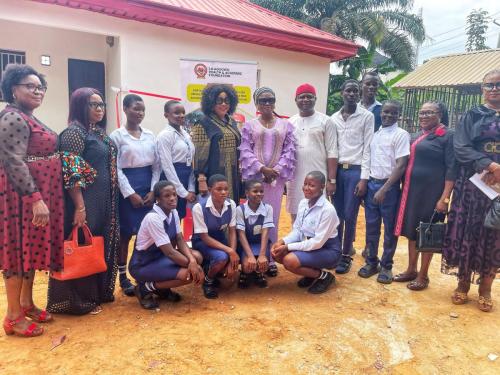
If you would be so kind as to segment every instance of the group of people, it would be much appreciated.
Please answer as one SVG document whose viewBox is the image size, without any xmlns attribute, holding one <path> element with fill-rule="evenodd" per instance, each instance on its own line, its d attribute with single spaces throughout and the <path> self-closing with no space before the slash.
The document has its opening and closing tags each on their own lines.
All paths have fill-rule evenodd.
<svg viewBox="0 0 500 375">
<path fill-rule="evenodd" d="M 44 332 L 39 324 L 53 320 L 52 313 L 98 314 L 103 303 L 113 301 L 117 273 L 123 294 L 136 297 L 145 309 L 157 308 L 160 300 L 178 302 L 182 297 L 171 289 L 192 282 L 201 285 L 205 298 L 217 298 L 222 279 L 237 280 L 239 288 L 267 287 L 267 278 L 278 275 L 277 263 L 301 277 L 296 284 L 314 294 L 323 293 L 336 281 L 332 271 L 343 275 L 351 270 L 359 207 L 364 203 L 366 227 L 365 265 L 357 272 L 363 279 L 376 275 L 378 283 L 405 282 L 410 290 L 424 290 L 429 284 L 428 271 L 432 255 L 424 252 L 418 272 L 417 229 L 420 222 L 442 221 L 448 213 L 442 271 L 458 275 L 458 285 L 452 296 L 453 304 L 467 303 L 470 284 L 479 278 L 479 309 L 492 311 L 491 286 L 500 267 L 500 229 L 483 226 L 483 220 L 494 203 L 468 180 L 475 172 L 484 173 L 483 179 L 489 186 L 500 182 L 500 70 L 487 73 L 482 84 L 484 104 L 469 110 L 454 132 L 448 128 L 447 108 L 442 102 L 428 101 L 419 110 L 420 131 L 411 135 L 398 126 L 402 104 L 391 100 L 381 103 L 375 100 L 380 77 L 373 72 L 364 75 L 361 82 L 347 79 L 342 86 L 343 107 L 330 117 L 315 110 L 316 89 L 307 83 L 298 87 L 294 98 L 300 113 L 286 120 L 275 113 L 276 94 L 271 88 L 261 87 L 253 95 L 259 115 L 239 128 L 231 117 L 239 101 L 232 86 L 211 84 L 203 92 L 201 106 L 204 116 L 188 130 L 184 127 L 185 109 L 180 101 L 168 101 L 163 108 L 167 126 L 157 135 L 141 126 L 147 110 L 141 96 L 129 94 L 122 100 L 127 123 L 107 135 L 104 96 L 94 88 L 79 88 L 71 94 L 67 128 L 58 136 L 33 115 L 42 103 L 48 86 L 44 77 L 28 65 L 11 65 L 4 71 L 1 87 L 7 105 L 0 115 L 0 239 L 0 267 L 3 271 L 8 305 L 3 327 L 6 333 L 37 337 Z M 35 270 L 62 271 L 64 255 L 63 242 L 75 227 L 88 226 L 93 235 L 104 237 L 106 272 L 65 281 L 49 278 L 47 310 L 35 306 L 32 291 Z M 406 271 L 392 276 L 393 258 L 400 235 L 409 238 L 409 261 Z M 292 231 L 282 238 L 277 238 L 282 199 L 286 190 L 286 207 L 294 222 Z M 191 206 L 194 231 L 190 244 L 184 240 L 180 224 L 186 213 Z M 384 227 L 382 256 L 378 255 L 382 222 Z M 127 267 L 129 243 L 134 235 L 133 252 Z M 127 268 L 136 285 L 127 278 Z"/>
</svg>

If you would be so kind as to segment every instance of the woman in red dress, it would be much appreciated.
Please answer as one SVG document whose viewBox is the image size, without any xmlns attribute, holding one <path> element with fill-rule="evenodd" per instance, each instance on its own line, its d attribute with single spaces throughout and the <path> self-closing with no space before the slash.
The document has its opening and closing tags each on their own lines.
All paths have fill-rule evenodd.
<svg viewBox="0 0 500 375">
<path fill-rule="evenodd" d="M 43 323 L 53 320 L 51 315 L 35 306 L 32 293 L 35 270 L 44 270 L 57 271 L 61 269 L 63 256 L 63 204 L 61 164 L 58 152 L 58 138 L 56 134 L 33 116 L 33 111 L 41 105 L 47 88 L 45 78 L 28 65 L 9 65 L 3 75 L 1 86 L 3 99 L 9 103 L 0 115 L 0 268 L 3 272 L 7 297 L 7 313 L 3 325 L 6 335 L 16 334 L 29 337 L 41 335 L 44 329 L 36 323 Z"/>
</svg>

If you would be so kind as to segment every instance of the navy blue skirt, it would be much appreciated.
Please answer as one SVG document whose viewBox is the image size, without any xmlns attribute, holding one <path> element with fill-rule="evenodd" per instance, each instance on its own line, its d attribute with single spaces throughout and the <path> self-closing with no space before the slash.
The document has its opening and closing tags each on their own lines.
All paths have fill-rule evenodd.
<svg viewBox="0 0 500 375">
<path fill-rule="evenodd" d="M 307 251 L 290 251 L 296 255 L 300 262 L 301 266 L 306 267 L 318 269 L 332 269 L 336 267 L 341 257 L 341 249 L 339 237 L 330 238 L 326 241 L 322 248 L 317 250 Z"/>
<path fill-rule="evenodd" d="M 134 249 L 128 268 L 131 275 L 137 282 L 157 282 L 175 280 L 179 271 L 180 271 L 181 267 L 164 254 L 160 249 L 156 247 L 149 248 L 151 249 L 141 251 Z"/>
<path fill-rule="evenodd" d="M 125 198 L 120 194 L 119 208 L 120 220 L 120 233 L 125 236 L 131 236 L 137 234 L 141 223 L 145 216 L 151 209 L 150 207 L 146 207 L 134 208 L 129 199 Z M 137 194 L 144 198 L 151 190 L 152 170 L 152 166 L 144 166 L 146 167 L 130 168 L 121 169 L 126 176 L 131 186 Z"/>
<path fill-rule="evenodd" d="M 192 172 L 192 166 L 187 166 L 186 163 L 173 163 L 177 176 L 180 182 L 184 187 L 187 191 L 189 184 L 189 179 Z M 187 200 L 184 198 L 178 197 L 177 211 L 180 219 L 183 219 L 186 215 L 186 210 Z M 160 177 L 160 180 L 168 180 L 163 172 Z"/>
</svg>

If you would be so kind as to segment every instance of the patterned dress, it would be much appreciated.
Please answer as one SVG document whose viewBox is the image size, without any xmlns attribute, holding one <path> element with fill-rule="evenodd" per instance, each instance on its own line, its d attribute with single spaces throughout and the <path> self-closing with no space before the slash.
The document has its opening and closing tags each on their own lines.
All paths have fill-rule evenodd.
<svg viewBox="0 0 500 375">
<path fill-rule="evenodd" d="M 29 116 L 16 107 L 9 104 L 0 114 L 0 267 L 6 277 L 15 276 L 28 276 L 35 270 L 45 270 L 58 271 L 62 268 L 63 252 L 63 200 L 61 163 L 58 152 L 58 135 L 35 118 Z M 32 223 L 33 217 L 32 204 L 42 198 L 50 212 L 48 225 L 44 227 L 35 227 Z"/>
<path fill-rule="evenodd" d="M 476 274 L 480 276 L 489 276 L 491 271 L 498 273 L 500 269 L 500 231 L 487 228 L 483 225 L 485 217 L 492 204 L 491 200 L 474 185 L 469 179 L 475 172 L 481 173 L 492 162 L 500 163 L 500 114 L 483 106 L 479 106 L 466 113 L 457 128 L 455 138 L 455 152 L 459 167 L 459 173 L 453 192 L 451 209 L 448 218 L 448 223 L 443 252 L 442 272 L 458 276 L 459 280 L 474 282 Z"/>
<path fill-rule="evenodd" d="M 277 241 L 278 226 L 281 208 L 281 204 L 285 183 L 293 179 L 296 162 L 296 142 L 293 125 L 285 119 L 277 119 L 274 127 L 269 129 L 263 126 L 257 118 L 244 124 L 242 131 L 242 140 L 240 148 L 240 161 L 243 181 L 252 179 L 263 180 L 263 176 L 260 170 L 263 166 L 269 167 L 276 170 L 281 174 L 274 184 L 264 183 L 264 202 L 270 204 L 273 208 L 273 219 L 275 227 L 270 229 L 270 238 L 273 243 Z"/>
<path fill-rule="evenodd" d="M 119 245 L 118 183 L 116 158 L 117 150 L 112 140 L 108 137 L 103 129 L 91 126 L 89 130 L 77 123 L 73 123 L 60 134 L 60 150 L 64 153 L 63 162 L 64 186 L 67 190 L 77 185 L 81 187 L 86 210 L 86 222 L 94 236 L 104 236 L 107 271 L 79 279 L 64 281 L 59 281 L 51 278 L 49 282 L 48 301 L 48 310 L 53 313 L 86 314 L 102 303 L 112 302 L 117 272 L 117 264 Z M 74 215 L 74 203 L 66 192 L 64 230 L 66 237 L 71 232 Z"/>
<path fill-rule="evenodd" d="M 220 119 L 215 115 L 206 116 L 198 123 L 192 127 L 192 141 L 195 146 L 194 169 L 195 176 L 201 173 L 205 175 L 208 179 L 215 174 L 222 174 L 228 179 L 229 189 L 229 195 L 235 202 L 239 202 L 241 190 L 241 180 L 238 162 L 239 156 L 238 148 L 241 141 L 241 136 L 235 122 L 227 115 L 224 121 Z"/>
</svg>

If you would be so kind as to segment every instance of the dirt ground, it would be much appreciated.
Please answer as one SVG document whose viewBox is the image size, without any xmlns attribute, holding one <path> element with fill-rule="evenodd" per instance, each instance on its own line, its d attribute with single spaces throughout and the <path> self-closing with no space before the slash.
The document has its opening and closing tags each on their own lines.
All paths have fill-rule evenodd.
<svg viewBox="0 0 500 375">
<path fill-rule="evenodd" d="M 323 295 L 312 295 L 294 286 L 297 278 L 281 269 L 278 277 L 270 280 L 268 288 L 240 291 L 234 286 L 222 291 L 218 300 L 206 300 L 199 289 L 189 285 L 178 290 L 185 298 L 178 304 L 163 303 L 159 312 L 142 310 L 134 298 L 125 297 L 117 290 L 115 303 L 104 305 L 104 311 L 96 316 L 56 316 L 56 321 L 46 325 L 46 334 L 34 339 L 0 336 L 0 374 L 119 374 L 315 374 L 500 374 L 500 359 L 491 360 L 500 354 L 500 308 L 487 315 L 476 308 L 477 288 L 470 293 L 471 301 L 465 306 L 452 306 L 450 295 L 455 286 L 454 278 L 439 273 L 440 257 L 435 258 L 431 268 L 429 289 L 422 292 L 411 292 L 402 284 L 395 283 L 385 286 L 376 282 L 374 278 L 362 279 L 355 273 L 363 265 L 359 250 L 350 274 L 337 276 L 337 286 Z M 41 273 L 36 279 L 35 290 L 36 302 L 43 306 L 46 299 L 47 277 Z M 395 272 L 404 270 L 407 259 L 406 242 L 401 239 L 395 259 Z M 355 247 L 360 250 L 364 244 L 363 213 L 361 211 Z M 283 235 L 291 225 L 287 215 L 283 215 L 280 231 Z M 5 310 L 4 284 L 0 288 L 0 312 Z M 500 303 L 500 284 L 495 281 L 493 298 Z M 54 341 L 64 335 L 66 339 L 61 345 L 51 350 Z"/>
</svg>

